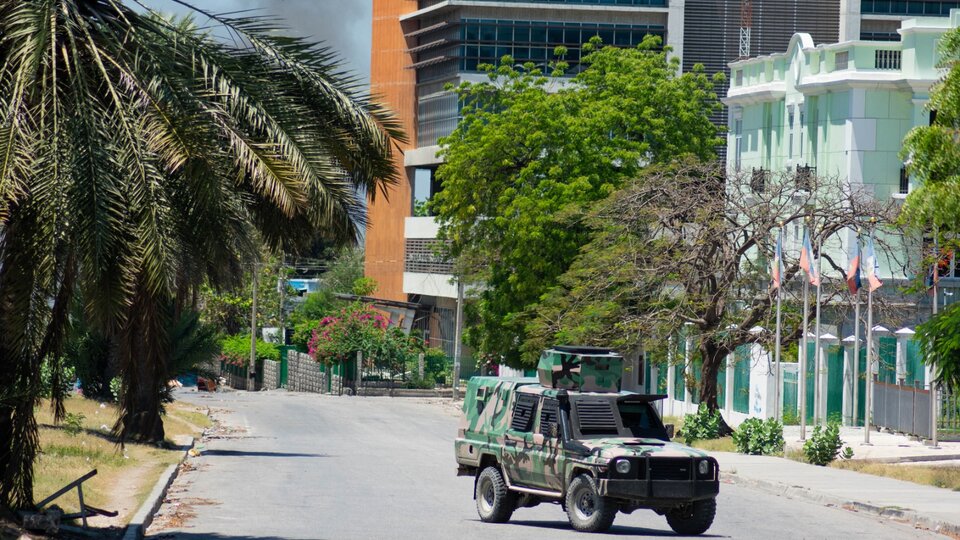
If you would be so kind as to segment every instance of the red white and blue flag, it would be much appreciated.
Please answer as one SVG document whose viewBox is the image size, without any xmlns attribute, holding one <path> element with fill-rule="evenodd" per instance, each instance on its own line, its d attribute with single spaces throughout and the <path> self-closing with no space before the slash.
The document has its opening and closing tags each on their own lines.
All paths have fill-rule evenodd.
<svg viewBox="0 0 960 540">
<path fill-rule="evenodd" d="M 847 273 L 846 274 L 846 282 L 851 294 L 856 294 L 862 286 L 860 267 L 860 239 L 858 235 L 855 241 L 852 250 Z"/>
<path fill-rule="evenodd" d="M 776 244 L 774 258 L 771 265 L 772 287 L 775 290 L 780 289 L 782 282 L 783 271 L 782 254 L 782 229 L 780 229 Z"/>
<path fill-rule="evenodd" d="M 872 292 L 882 286 L 882 283 L 879 278 L 879 265 L 877 257 L 875 253 L 873 238 L 872 236 L 868 238 L 866 254 L 865 255 L 865 264 L 868 281 L 868 290 Z"/>
<path fill-rule="evenodd" d="M 808 230 L 804 229 L 804 234 L 799 263 L 800 267 L 807 273 L 811 285 L 816 286 L 820 284 L 820 277 L 817 272 L 814 262 L 814 258 L 809 236 Z"/>
</svg>

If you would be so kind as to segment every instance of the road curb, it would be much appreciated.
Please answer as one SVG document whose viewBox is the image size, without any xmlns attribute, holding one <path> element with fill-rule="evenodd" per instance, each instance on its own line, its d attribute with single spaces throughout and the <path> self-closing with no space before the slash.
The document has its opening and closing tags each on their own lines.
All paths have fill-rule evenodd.
<svg viewBox="0 0 960 540">
<path fill-rule="evenodd" d="M 197 439 L 191 437 L 186 449 L 177 464 L 170 465 L 162 474 L 145 501 L 131 519 L 124 532 L 122 540 L 141 540 L 144 536 L 146 530 L 152 522 L 155 514 L 162 504 L 169 488 L 177 477 L 180 467 L 186 459 L 190 450 L 194 447 Z"/>
<path fill-rule="evenodd" d="M 960 540 L 960 524 L 948 522 L 927 516 L 908 508 L 892 507 L 883 507 L 860 501 L 853 501 L 814 491 L 803 487 L 777 482 L 747 478 L 741 476 L 733 472 L 720 471 L 724 478 L 729 479 L 732 483 L 761 490 L 770 493 L 791 498 L 801 499 L 826 506 L 832 506 L 851 511 L 867 513 L 909 524 Z"/>
</svg>

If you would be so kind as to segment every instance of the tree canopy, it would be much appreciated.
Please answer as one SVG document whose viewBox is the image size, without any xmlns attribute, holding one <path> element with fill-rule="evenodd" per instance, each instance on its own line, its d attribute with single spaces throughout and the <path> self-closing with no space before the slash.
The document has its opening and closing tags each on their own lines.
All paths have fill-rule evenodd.
<svg viewBox="0 0 960 540">
<path fill-rule="evenodd" d="M 649 167 L 592 210 L 586 221 L 592 230 L 591 238 L 559 283 L 546 294 L 528 328 L 523 350 L 532 361 L 543 348 L 558 342 L 611 346 L 623 351 L 664 351 L 683 332 L 694 337 L 702 363 L 700 401 L 712 409 L 717 409 L 717 374 L 727 356 L 740 346 L 751 343 L 774 344 L 776 294 L 770 285 L 769 263 L 778 229 L 801 230 L 804 223 L 810 227 L 813 242 L 837 245 L 837 232 L 857 227 L 862 215 L 892 219 L 893 203 L 882 204 L 864 192 L 852 191 L 837 180 L 806 178 L 805 189 L 798 189 L 795 175 L 757 176 L 745 173 L 726 173 L 723 165 L 688 161 Z M 798 287 L 785 287 L 787 308 L 780 342 L 786 345 L 801 335 Z M 836 262 L 824 253 L 824 266 L 838 277 L 825 285 L 824 294 L 842 297 L 845 260 Z M 798 275 L 799 267 L 796 235 L 785 241 L 783 283 Z"/>
<path fill-rule="evenodd" d="M 442 141 L 444 161 L 437 173 L 443 187 L 431 203 L 464 282 L 482 285 L 472 312 L 474 321 L 464 337 L 482 355 L 501 355 L 506 362 L 517 365 L 528 322 L 542 295 L 555 285 L 589 237 L 582 219 L 589 206 L 614 192 L 646 165 L 689 155 L 708 160 L 722 141 L 709 117 L 719 106 L 712 81 L 699 69 L 681 75 L 679 60 L 669 58 L 656 38 L 649 38 L 635 49 L 603 48 L 597 40 L 585 45 L 584 70 L 572 78 L 548 77 L 533 65 L 514 66 L 511 57 L 504 57 L 499 67 L 488 66 L 489 81 L 463 84 L 456 90 L 463 104 L 462 119 L 453 134 Z"/>
<path fill-rule="evenodd" d="M 161 402 L 174 351 L 168 329 L 189 308 L 202 282 L 230 283 L 245 261 L 256 260 L 261 246 L 293 253 L 310 242 L 321 228 L 331 237 L 354 241 L 365 219 L 358 189 L 374 196 L 395 180 L 391 139 L 402 136 L 394 117 L 362 92 L 355 80 L 339 71 L 334 53 L 309 41 L 285 37 L 274 24 L 258 18 L 228 17 L 205 13 L 212 25 L 226 28 L 232 39 L 224 40 L 186 20 L 169 20 L 148 9 L 136 11 L 120 0 L 0 0 L 0 331 L 0 506 L 31 505 L 32 463 L 37 450 L 36 383 L 43 358 L 60 354 L 75 292 L 84 299 L 83 316 L 110 338 L 123 378 L 120 437 L 162 441 Z"/>
</svg>

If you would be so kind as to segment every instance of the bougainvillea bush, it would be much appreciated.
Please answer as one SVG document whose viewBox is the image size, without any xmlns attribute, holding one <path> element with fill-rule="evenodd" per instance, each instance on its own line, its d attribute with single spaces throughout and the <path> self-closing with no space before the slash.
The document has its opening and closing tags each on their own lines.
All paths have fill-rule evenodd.
<svg viewBox="0 0 960 540">
<path fill-rule="evenodd" d="M 375 368 L 396 373 L 403 371 L 408 360 L 426 349 L 422 339 L 405 334 L 401 329 L 395 327 L 391 328 L 389 319 L 369 305 L 355 303 L 342 309 L 338 314 L 322 318 L 308 343 L 309 354 L 319 362 L 330 364 L 352 360 L 358 351 L 364 355 L 364 368 L 369 369 Z"/>
</svg>

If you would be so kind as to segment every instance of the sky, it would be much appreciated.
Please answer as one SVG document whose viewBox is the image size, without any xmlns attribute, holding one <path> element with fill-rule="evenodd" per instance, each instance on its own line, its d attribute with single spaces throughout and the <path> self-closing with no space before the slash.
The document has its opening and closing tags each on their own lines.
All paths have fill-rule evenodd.
<svg viewBox="0 0 960 540">
<path fill-rule="evenodd" d="M 372 0 L 183 0 L 205 10 L 220 13 L 242 10 L 253 10 L 250 14 L 278 17 L 289 26 L 292 34 L 311 38 L 315 41 L 321 41 L 338 52 L 343 57 L 344 66 L 366 81 L 369 77 L 372 6 Z M 165 12 L 187 13 L 187 9 L 170 0 L 140 0 L 145 4 Z M 197 22 L 202 25 L 206 21 L 199 16 Z"/>
</svg>

